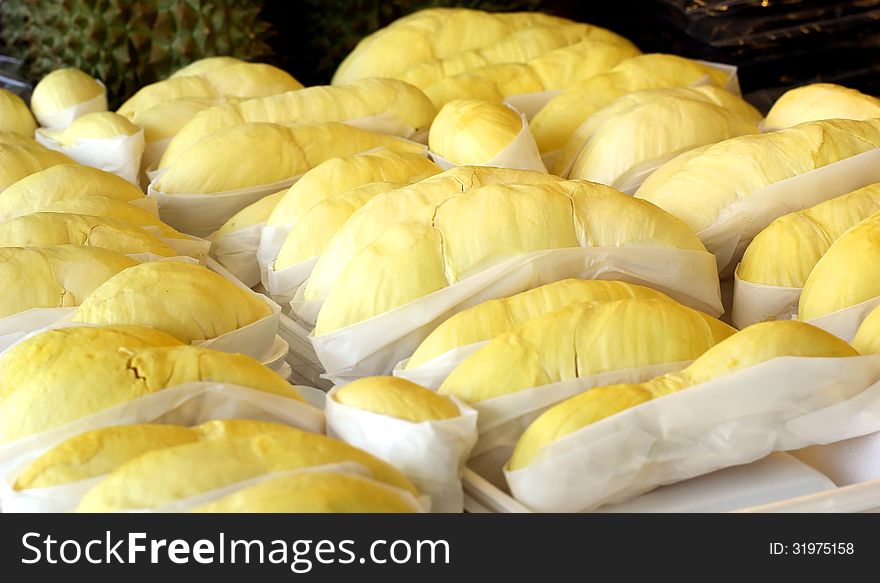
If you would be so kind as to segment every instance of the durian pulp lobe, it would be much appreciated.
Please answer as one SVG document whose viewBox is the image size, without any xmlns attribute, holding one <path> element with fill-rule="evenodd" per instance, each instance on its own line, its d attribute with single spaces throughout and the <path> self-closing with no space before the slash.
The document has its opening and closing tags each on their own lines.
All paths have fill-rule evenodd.
<svg viewBox="0 0 880 583">
<path fill-rule="evenodd" d="M 33 136 L 37 126 L 33 116 L 24 101 L 17 95 L 0 87 L 0 132 L 8 132 L 23 136 L 28 138 Z"/>
<path fill-rule="evenodd" d="M 17 143 L 9 143 L 9 136 L 17 136 L 17 134 L 5 134 L 3 142 L 0 142 L 0 194 L 17 182 L 31 175 L 56 165 L 63 164 L 74 164 L 74 161 L 62 153 L 42 147 L 34 141 L 28 141 L 22 140 Z"/>
<path fill-rule="evenodd" d="M 145 130 L 145 142 L 148 144 L 173 137 L 185 124 L 200 112 L 216 104 L 218 100 L 211 98 L 182 98 L 160 103 L 148 109 L 135 111 L 131 117 L 131 122 Z"/>
<path fill-rule="evenodd" d="M 129 119 L 133 119 L 141 113 L 163 103 L 183 98 L 216 99 L 220 97 L 217 92 L 208 81 L 201 77 L 188 76 L 167 79 L 143 87 L 121 105 L 117 112 Z"/>
<path fill-rule="evenodd" d="M 337 390 L 333 397 L 338 402 L 351 407 L 416 423 L 453 418 L 459 416 L 458 406 L 451 399 L 407 380 L 389 376 L 376 376 L 363 378 L 343 386 Z"/>
<path fill-rule="evenodd" d="M 852 341 L 852 345 L 859 353 L 864 355 L 873 354 L 880 354 L 880 308 L 874 308 L 862 322 L 859 327 L 855 336 Z"/>
<path fill-rule="evenodd" d="M 777 129 L 791 127 L 802 123 L 827 119 L 845 119 L 860 120 L 880 117 L 880 99 L 843 86 L 827 83 L 816 83 L 789 90 L 778 99 L 770 110 L 764 122 L 766 128 Z"/>
<path fill-rule="evenodd" d="M 880 210 L 880 184 L 873 184 L 807 209 L 780 217 L 757 235 L 746 250 L 738 272 L 740 279 L 755 283 L 793 287 L 803 287 L 811 271 L 833 242 L 855 224 Z"/>
<path fill-rule="evenodd" d="M 158 227 L 158 236 L 177 239 L 184 238 L 183 234 L 161 221 L 155 214 L 141 207 L 130 204 L 124 201 L 102 196 L 89 196 L 56 201 L 36 210 L 38 212 L 69 213 L 94 216 L 112 219 L 124 222 L 137 227 Z"/>
<path fill-rule="evenodd" d="M 139 132 L 140 128 L 121 115 L 110 112 L 94 112 L 82 116 L 76 119 L 72 124 L 62 131 L 53 133 L 54 138 L 63 146 L 68 147 L 75 145 L 81 139 L 107 139 L 122 136 L 131 136 Z"/>
<path fill-rule="evenodd" d="M 213 240 L 222 237 L 267 221 L 273 210 L 283 197 L 287 190 L 281 190 L 281 191 L 265 197 L 246 207 L 228 219 L 219 229 L 209 236 L 209 240 Z"/>
<path fill-rule="evenodd" d="M 402 494 L 375 480 L 356 475 L 325 472 L 309 472 L 269 479 L 248 487 L 196 508 L 193 512 L 210 513 L 411 513 L 416 511 L 412 505 Z"/>
<path fill-rule="evenodd" d="M 693 360 L 720 341 L 734 333 L 734 329 L 708 316 L 667 299 L 632 298 L 621 300 L 572 304 L 529 321 L 510 331 L 497 336 L 458 365 L 440 386 L 439 393 L 453 395 L 466 402 L 477 402 L 552 383 L 612 371 Z"/>
<path fill-rule="evenodd" d="M 843 340 L 810 325 L 796 321 L 777 321 L 755 324 L 727 338 L 708 350 L 682 371 L 660 376 L 644 383 L 633 385 L 613 385 L 591 389 L 582 394 L 564 401 L 545 412 L 529 426 L 520 438 L 508 466 L 511 470 L 521 469 L 534 461 L 543 447 L 589 425 L 653 399 L 667 395 L 782 356 L 819 357 L 843 357 L 858 356 L 857 352 Z"/>
<path fill-rule="evenodd" d="M 459 313 L 446 320 L 423 341 L 410 358 L 405 368 L 411 370 L 453 349 L 488 340 L 548 313 L 576 303 L 589 302 L 604 302 L 636 297 L 668 299 L 665 295 L 650 288 L 618 281 L 566 279 L 504 298 L 487 301 Z"/>
<path fill-rule="evenodd" d="M 72 321 L 102 325 L 129 324 L 155 327 L 187 343 L 211 339 L 253 323 L 271 314 L 269 306 L 255 295 L 240 288 L 223 277 L 200 265 L 178 262 L 148 262 L 125 270 L 104 283 L 83 302 L 72 317 Z"/>
<path fill-rule="evenodd" d="M 196 60 L 176 70 L 169 78 L 173 78 L 187 76 L 201 76 L 211 71 L 223 68 L 228 66 L 245 62 L 238 58 L 227 56 L 217 56 L 213 57 L 208 57 Z"/>
<path fill-rule="evenodd" d="M 156 508 L 174 501 L 270 473 L 349 461 L 361 464 L 371 472 L 374 479 L 415 494 L 417 491 L 403 474 L 390 465 L 361 450 L 335 439 L 280 425 L 278 430 L 255 436 L 231 439 L 212 439 L 147 453 L 117 468 L 84 496 L 78 508 L 78 512 L 109 512 L 130 509 Z"/>
<path fill-rule="evenodd" d="M 271 65 L 258 63 L 238 63 L 223 67 L 214 69 L 203 74 L 203 76 L 219 95 L 236 97 L 246 99 L 260 98 L 302 89 L 303 85 L 287 72 Z"/>
<path fill-rule="evenodd" d="M 31 97 L 31 107 L 37 117 L 46 114 L 54 113 L 95 98 L 105 92 L 104 88 L 93 78 L 79 69 L 68 68 L 54 71 L 43 77 L 35 87 Z"/>
<path fill-rule="evenodd" d="M 511 109 L 500 103 L 472 99 L 448 102 L 440 111 L 432 124 L 429 136 L 429 145 L 432 151 L 444 158 L 458 165 L 481 165 L 489 162 L 510 144 L 522 129 L 523 123 L 520 117 Z"/>
</svg>

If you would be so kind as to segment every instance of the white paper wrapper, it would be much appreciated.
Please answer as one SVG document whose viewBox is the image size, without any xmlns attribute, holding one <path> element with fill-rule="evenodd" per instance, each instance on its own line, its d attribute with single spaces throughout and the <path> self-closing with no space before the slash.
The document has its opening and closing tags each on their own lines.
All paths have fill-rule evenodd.
<svg viewBox="0 0 880 583">
<path fill-rule="evenodd" d="M 709 251 L 716 255 L 719 271 L 723 277 L 732 273 L 752 239 L 775 219 L 783 215 L 807 208 L 876 182 L 880 182 L 880 147 L 799 175 L 760 188 L 725 208 L 713 224 L 697 233 Z"/>
<path fill-rule="evenodd" d="M 322 412 L 313 406 L 291 399 L 245 387 L 223 383 L 195 382 L 165 389 L 144 397 L 127 402 L 40 434 L 0 446 L 0 502 L 3 512 L 69 512 L 74 511 L 85 492 L 101 478 L 49 488 L 34 489 L 16 492 L 12 487 L 21 471 L 47 450 L 74 436 L 87 431 L 110 426 L 143 423 L 162 423 L 193 426 L 214 419 L 252 419 L 282 423 L 315 433 L 324 433 L 324 418 Z M 301 393 L 316 391 L 307 387 L 298 387 Z"/>
<path fill-rule="evenodd" d="M 257 258 L 257 250 L 259 245 L 261 233 L 266 224 L 262 222 L 216 238 L 211 240 L 211 256 L 214 258 L 239 280 L 250 288 L 256 285 L 261 281 L 260 267 Z"/>
<path fill-rule="evenodd" d="M 390 374 L 398 362 L 410 356 L 426 336 L 441 323 L 459 311 L 487 300 L 510 296 L 536 287 L 568 278 L 617 280 L 648 286 L 667 294 L 679 302 L 717 317 L 723 311 L 716 269 L 712 256 L 704 252 L 654 247 L 580 247 L 535 252 L 512 258 L 438 291 L 413 301 L 401 307 L 331 333 L 312 338 L 313 346 L 330 379 L 339 384 L 365 376 Z M 302 285 L 291 303 L 293 316 L 313 327 L 321 301 L 302 301 Z"/>
<path fill-rule="evenodd" d="M 320 257 L 313 258 L 284 269 L 276 271 L 267 265 L 266 278 L 263 283 L 270 297 L 280 304 L 287 305 L 293 300 L 297 291 L 307 280 Z"/>
<path fill-rule="evenodd" d="M 172 137 L 145 143 L 141 166 L 141 173 L 139 177 L 142 188 L 146 190 L 151 180 L 147 171 L 150 170 L 154 173 L 165 151 L 173 138 Z"/>
<path fill-rule="evenodd" d="M 523 113 L 530 122 L 538 112 L 551 100 L 555 97 L 561 94 L 563 90 L 558 89 L 538 92 L 523 93 L 507 96 L 502 102 L 518 111 Z"/>
<path fill-rule="evenodd" d="M 103 139 L 80 139 L 72 146 L 64 146 L 48 136 L 39 128 L 35 135 L 37 142 L 50 149 L 58 151 L 66 155 L 80 164 L 100 169 L 115 174 L 138 186 L 142 158 L 145 146 L 144 139 L 144 133 L 143 129 L 130 136 L 119 136 Z"/>
<path fill-rule="evenodd" d="M 477 439 L 477 412 L 456 400 L 461 416 L 450 419 L 416 423 L 370 412 L 345 405 L 335 400 L 333 388 L 327 396 L 325 410 L 329 435 L 337 437 L 390 463 L 405 473 L 422 492 L 430 496 L 432 500 L 432 512 L 463 512 L 463 496 L 461 484 L 461 472 L 473 446 Z"/>
<path fill-rule="evenodd" d="M 517 111 L 522 121 L 522 126 L 520 131 L 510 144 L 482 166 L 528 170 L 547 172 L 534 138 L 531 132 L 525 115 Z M 443 158 L 434 152 L 430 152 L 431 159 L 444 170 L 448 170 L 459 165 Z M 508 105 L 511 109 L 516 110 Z"/>
<path fill-rule="evenodd" d="M 405 379 L 430 389 L 437 390 L 443 382 L 456 367 L 467 358 L 490 342 L 488 340 L 457 347 L 437 356 L 419 366 L 407 371 L 405 367 L 410 359 L 406 358 L 398 363 L 391 372 L 393 376 Z"/>
<path fill-rule="evenodd" d="M 152 181 L 148 189 L 148 196 L 156 199 L 162 220 L 182 232 L 201 237 L 205 237 L 217 230 L 230 218 L 242 209 L 267 196 L 289 188 L 301 177 L 292 177 L 275 183 L 240 189 L 208 194 L 163 193 L 154 188 L 157 174 L 153 173 Z"/>
<path fill-rule="evenodd" d="M 771 320 L 784 320 L 796 317 L 802 288 L 766 285 L 745 281 L 739 278 L 737 269 L 734 274 L 734 292 L 732 312 L 732 322 L 735 327 L 740 329 L 755 323 Z"/>
<path fill-rule="evenodd" d="M 545 446 L 530 465 L 515 471 L 504 471 L 514 497 L 536 511 L 565 512 L 593 509 L 605 503 L 619 503 L 660 485 L 672 483 L 727 467 L 757 460 L 771 453 L 842 440 L 880 430 L 880 355 L 844 358 L 781 357 L 643 404 L 588 426 Z"/>
<path fill-rule="evenodd" d="M 710 61 L 696 60 L 700 63 L 720 71 L 727 73 L 728 76 L 721 88 L 736 95 L 741 95 L 740 85 L 738 79 L 738 68 L 734 65 Z M 693 84 L 693 86 L 698 86 L 707 84 L 711 81 L 707 75 L 705 78 Z"/>
<path fill-rule="evenodd" d="M 880 304 L 880 297 L 876 297 L 860 303 L 806 322 L 820 328 L 848 342 L 852 341 L 865 318 Z"/>
<path fill-rule="evenodd" d="M 35 116 L 40 126 L 50 129 L 64 129 L 73 123 L 77 118 L 89 113 L 107 111 L 108 107 L 106 93 L 105 89 L 103 93 L 91 99 L 56 112 L 44 113 Z M 104 85 L 99 80 L 99 84 Z"/>
</svg>

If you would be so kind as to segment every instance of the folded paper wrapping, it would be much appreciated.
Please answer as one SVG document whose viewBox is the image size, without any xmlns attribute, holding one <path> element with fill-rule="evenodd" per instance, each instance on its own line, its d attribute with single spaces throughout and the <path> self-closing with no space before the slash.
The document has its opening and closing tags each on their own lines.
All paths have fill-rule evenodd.
<svg viewBox="0 0 880 583">
<path fill-rule="evenodd" d="M 46 136 L 42 130 L 38 129 L 35 135 L 37 142 L 50 149 L 59 151 L 80 164 L 89 166 L 115 174 L 134 184 L 139 185 L 139 177 L 145 145 L 143 129 L 132 135 L 121 135 L 110 138 L 94 139 L 79 139 L 73 146 L 63 146 L 58 142 Z"/>
<path fill-rule="evenodd" d="M 261 234 L 265 227 L 265 221 L 212 239 L 211 244 L 211 256 L 244 284 L 250 287 L 256 286 L 261 280 L 260 266 L 256 256 L 260 241 Z M 278 301 L 283 304 L 287 302 Z"/>
<path fill-rule="evenodd" d="M 724 468 L 757 460 L 774 451 L 784 451 L 856 437 L 880 430 L 880 355 L 841 358 L 781 357 L 647 402 L 587 426 L 542 448 L 531 465 L 511 472 L 505 467 L 505 476 L 515 498 L 535 510 L 564 512 L 590 510 L 606 503 L 619 503 L 653 488 Z"/>
<path fill-rule="evenodd" d="M 880 296 L 879 296 L 811 320 L 806 321 L 813 325 L 837 336 L 848 342 L 852 341 L 865 318 L 880 304 Z"/>
<path fill-rule="evenodd" d="M 734 294 L 731 315 L 733 325 L 739 329 L 761 321 L 791 319 L 797 315 L 799 299 L 803 288 L 795 287 L 776 286 L 749 282 L 739 278 L 737 269 L 734 273 Z"/>
<path fill-rule="evenodd" d="M 192 426 L 214 419 L 251 419 L 282 423 L 316 433 L 324 433 L 324 416 L 320 409 L 312 405 L 277 395 L 226 383 L 195 382 L 164 389 L 150 395 L 126 402 L 49 431 L 0 446 L 0 502 L 3 512 L 69 512 L 74 510 L 82 497 L 100 478 L 55 487 L 15 491 L 12 487 L 20 473 L 33 461 L 49 449 L 78 434 L 98 428 L 135 423 L 163 423 Z M 318 390 L 307 387 L 297 387 L 303 396 L 310 401 L 316 398 L 310 394 Z"/>
<path fill-rule="evenodd" d="M 98 112 L 103 112 L 108 110 L 106 88 L 102 93 L 93 98 L 58 111 L 50 113 L 41 113 L 40 118 L 40 122 L 43 127 L 50 129 L 62 129 L 66 128 L 74 122 L 77 118 L 89 113 Z M 101 81 L 97 81 L 103 88 L 104 86 Z"/>
<path fill-rule="evenodd" d="M 347 120 L 341 122 L 358 128 L 379 133 L 398 136 L 411 141 L 423 144 L 427 144 L 428 128 L 418 130 L 398 117 L 398 116 L 389 110 L 380 114 Z"/>
<path fill-rule="evenodd" d="M 733 272 L 747 246 L 758 233 L 775 219 L 783 215 L 804 209 L 880 181 L 880 148 L 876 148 L 825 166 L 757 189 L 744 198 L 725 208 L 713 224 L 697 233 L 709 251 L 716 255 L 719 271 L 723 277 Z"/>
<path fill-rule="evenodd" d="M 427 421 L 417 423 L 371 412 L 342 404 L 334 399 L 335 388 L 328 393 L 325 406 L 328 434 L 366 451 L 390 463 L 402 471 L 425 494 L 432 498 L 431 510 L 437 512 L 463 512 L 463 495 L 461 483 L 461 472 L 477 439 L 477 412 L 454 398 L 461 416 L 448 419 Z"/>
<path fill-rule="evenodd" d="M 509 144 L 489 161 L 481 165 L 494 167 L 547 172 L 536 143 L 529 127 L 526 115 L 518 112 L 522 121 L 522 126 L 520 131 Z M 430 158 L 445 171 L 459 165 L 441 157 L 430 151 Z M 508 105 L 512 109 L 516 109 Z"/>
<path fill-rule="evenodd" d="M 298 289 L 305 284 L 320 257 L 316 257 L 279 271 L 266 267 L 266 278 L 263 284 L 272 298 L 280 304 L 285 306 L 289 305 L 296 295 Z"/>
<path fill-rule="evenodd" d="M 635 246 L 631 247 L 596 247 L 557 249 L 529 253 L 512 258 L 456 283 L 390 311 L 322 336 L 310 338 L 329 379 L 339 384 L 366 376 L 390 374 L 397 363 L 411 355 L 426 336 L 443 321 L 459 311 L 487 300 L 513 295 L 538 286 L 568 278 L 591 279 L 613 279 L 647 286 L 667 294 L 678 302 L 716 317 L 723 312 L 714 258 L 708 253 L 688 250 Z M 291 305 L 293 315 L 309 327 L 313 326 L 322 302 L 302 300 L 304 286 L 300 286 Z"/>
<path fill-rule="evenodd" d="M 142 157 L 140 180 L 139 184 L 146 190 L 150 182 L 150 178 L 147 172 L 148 170 L 155 174 L 155 170 L 158 166 L 160 160 L 172 138 L 163 139 L 145 143 L 144 149 Z"/>
<path fill-rule="evenodd" d="M 550 100 L 563 92 L 560 89 L 537 92 L 517 94 L 508 96 L 502 102 L 523 113 L 529 122 Z"/>
<path fill-rule="evenodd" d="M 405 368 L 409 361 L 409 357 L 402 360 L 395 366 L 392 372 L 393 376 L 405 379 L 430 389 L 437 390 L 449 374 L 463 361 L 485 345 L 490 341 L 486 340 L 454 348 L 429 360 L 421 365 L 410 370 Z"/>
</svg>

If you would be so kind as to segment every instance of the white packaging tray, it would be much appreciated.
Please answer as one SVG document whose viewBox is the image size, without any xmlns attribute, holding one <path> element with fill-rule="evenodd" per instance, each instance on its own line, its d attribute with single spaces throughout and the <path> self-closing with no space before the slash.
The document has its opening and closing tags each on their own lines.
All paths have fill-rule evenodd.
<svg viewBox="0 0 880 583">
<path fill-rule="evenodd" d="M 289 317 L 282 313 L 278 329 L 278 333 L 287 343 L 289 347 L 286 360 L 292 370 L 290 381 L 294 384 L 309 386 L 327 391 L 333 387 L 333 382 L 320 377 L 325 372 L 316 354 L 308 337 L 308 331 L 301 325 Z"/>
</svg>

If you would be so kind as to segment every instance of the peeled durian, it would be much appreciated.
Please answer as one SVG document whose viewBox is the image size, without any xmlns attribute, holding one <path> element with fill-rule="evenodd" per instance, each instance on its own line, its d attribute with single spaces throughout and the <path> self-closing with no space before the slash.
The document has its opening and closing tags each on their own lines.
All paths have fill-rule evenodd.
<svg viewBox="0 0 880 583">
<path fill-rule="evenodd" d="M 247 99 L 264 97 L 302 89 L 303 85 L 287 72 L 271 65 L 260 63 L 252 63 L 240 62 L 202 72 L 202 77 L 208 81 L 218 94 L 225 96 L 230 96 Z"/>
<path fill-rule="evenodd" d="M 594 388 L 556 405 L 544 413 L 529 426 L 520 438 L 507 468 L 515 470 L 528 466 L 538 455 L 541 448 L 584 427 L 632 407 L 758 364 L 777 357 L 788 356 L 811 357 L 842 357 L 857 356 L 857 352 L 844 341 L 824 331 L 804 323 L 795 321 L 777 321 L 755 324 L 729 337 L 708 350 L 682 371 L 667 374 L 640 384 L 623 384 Z"/>
<path fill-rule="evenodd" d="M 220 131 L 245 123 L 275 123 L 279 124 L 341 122 L 382 115 L 392 114 L 416 130 L 428 129 L 436 113 L 432 104 L 422 92 L 407 83 L 391 79 L 368 79 L 341 86 L 318 86 L 238 103 L 219 105 L 198 114 L 177 134 L 169 145 L 160 163 L 160 169 L 172 164 L 194 144 Z"/>
<path fill-rule="evenodd" d="M 283 190 L 265 197 L 246 207 L 231 217 L 216 231 L 208 237 L 210 240 L 216 239 L 235 232 L 267 221 L 272 212 L 287 192 L 287 190 Z"/>
<path fill-rule="evenodd" d="M 145 130 L 145 142 L 148 144 L 172 138 L 187 123 L 199 113 L 217 104 L 217 98 L 208 98 L 188 97 L 162 102 L 148 109 L 137 110 L 130 116 L 131 122 Z"/>
<path fill-rule="evenodd" d="M 755 236 L 745 252 L 737 272 L 741 280 L 759 284 L 790 287 L 803 287 L 808 277 L 818 261 L 838 238 L 851 227 L 865 218 L 880 211 L 880 184 L 873 184 L 807 209 L 780 217 Z"/>
<path fill-rule="evenodd" d="M 235 57 L 225 56 L 215 56 L 199 59 L 182 67 L 173 73 L 170 78 L 189 76 L 201 76 L 214 70 L 237 64 L 246 62 Z"/>
<path fill-rule="evenodd" d="M 298 400 L 303 398 L 283 378 L 250 357 L 183 345 L 177 339 L 155 329 L 132 326 L 82 327 L 54 329 L 38 334 L 10 348 L 0 359 L 0 396 L 4 405 L 0 408 L 0 442 L 11 441 L 48 430 L 119 404 L 171 387 L 197 381 L 208 381 L 234 384 Z"/>
<path fill-rule="evenodd" d="M 15 144 L 7 143 L 0 143 L 0 193 L 2 193 L 9 187 L 20 180 L 50 167 L 61 164 L 74 164 L 73 160 L 61 153 L 44 147 L 32 141 L 28 143 L 23 141 Z"/>
<path fill-rule="evenodd" d="M 154 184 L 154 188 L 167 194 L 208 194 L 280 182 L 300 175 L 329 158 L 348 155 L 380 147 L 403 152 L 418 152 L 421 146 L 399 138 L 372 132 L 341 123 L 305 124 L 289 127 L 266 123 L 248 123 L 228 128 L 206 138 L 184 152 Z"/>
<path fill-rule="evenodd" d="M 433 123 L 429 135 L 429 146 L 434 153 L 457 165 L 485 165 L 507 147 L 522 130 L 523 122 L 520 116 L 512 109 L 500 103 L 472 99 L 452 101 L 443 106 Z"/>
<path fill-rule="evenodd" d="M 9 132 L 29 137 L 33 136 L 36 129 L 36 123 L 33 116 L 24 101 L 17 95 L 0 87 L 0 132 Z"/>
<path fill-rule="evenodd" d="M 87 74 L 77 69 L 69 68 L 56 70 L 43 77 L 34 88 L 31 98 L 31 110 L 42 127 L 58 127 L 53 122 L 53 117 L 61 111 L 89 101 L 107 93 L 104 86 Z M 107 111 L 106 98 L 102 103 L 98 104 L 93 108 L 80 112 L 80 115 L 96 111 Z"/>
<path fill-rule="evenodd" d="M 107 139 L 122 136 L 129 136 L 139 133 L 140 129 L 126 118 L 113 112 L 93 112 L 79 117 L 67 128 L 55 130 L 45 130 L 44 135 L 65 147 L 74 146 L 80 139 Z"/>
<path fill-rule="evenodd" d="M 453 395 L 467 402 L 476 402 L 547 384 L 610 371 L 691 360 L 735 332 L 733 328 L 702 313 L 668 300 L 645 297 L 590 303 L 576 303 L 538 317 L 510 331 L 498 335 L 456 367 L 439 388 L 439 392 Z"/>
<path fill-rule="evenodd" d="M 128 269 L 111 278 L 93 292 L 80 306 L 73 316 L 72 321 L 104 325 L 120 325 L 125 324 L 153 327 L 188 343 L 207 340 L 246 326 L 269 315 L 271 311 L 267 304 L 223 277 L 200 265 L 178 262 L 148 262 Z"/>
<path fill-rule="evenodd" d="M 412 502 L 401 493 L 376 480 L 351 474 L 324 472 L 306 472 L 269 479 L 239 490 L 196 508 L 193 512 L 212 513 L 411 513 L 417 511 Z"/>
<path fill-rule="evenodd" d="M 862 322 L 857 331 L 853 339 L 851 344 L 859 353 L 864 355 L 873 354 L 880 354 L 880 308 L 874 308 Z"/>
<path fill-rule="evenodd" d="M 561 149 L 585 120 L 623 95 L 637 91 L 669 87 L 685 87 L 704 80 L 719 86 L 723 85 L 727 75 L 706 65 L 678 56 L 663 54 L 646 54 L 628 58 L 606 72 L 586 79 L 570 86 L 561 94 L 550 100 L 532 120 L 530 124 L 540 151 L 546 153 Z"/>
<path fill-rule="evenodd" d="M 177 76 L 148 85 L 139 90 L 119 107 L 117 113 L 131 119 L 160 104 L 184 98 L 215 99 L 221 96 L 208 81 L 200 76 Z"/>
<path fill-rule="evenodd" d="M 559 183 L 490 185 L 448 198 L 448 194 L 432 204 L 428 200 L 415 198 L 408 208 L 400 203 L 402 190 L 389 193 L 384 223 L 376 226 L 377 237 L 367 240 L 363 236 L 347 246 L 351 259 L 336 263 L 338 274 L 323 303 L 316 322 L 315 335 L 319 336 L 385 312 L 457 282 L 511 257 L 536 251 L 584 246 L 616 246 L 649 245 L 701 251 L 705 249 L 696 237 L 680 221 L 656 208 L 601 185 L 578 181 Z M 337 234 L 331 243 L 348 231 L 356 216 L 381 203 L 379 196 L 359 210 Z M 307 300 L 321 262 L 339 258 L 330 255 L 327 250 L 319 259 L 305 292 Z M 508 229 L 509 224 L 519 225 L 517 229 Z M 366 243 L 358 250 L 352 249 L 360 243 Z"/>
<path fill-rule="evenodd" d="M 163 222 L 153 213 L 145 209 L 114 198 L 99 196 L 89 196 L 64 199 L 50 203 L 36 210 L 35 212 L 71 213 L 112 219 L 130 224 L 139 227 L 155 227 L 158 231 L 157 236 L 172 238 L 185 238 L 185 236 Z"/>
<path fill-rule="evenodd" d="M 87 166 L 67 163 L 56 165 L 23 178 L 5 190 L 0 197 L 0 220 L 6 220 L 34 212 L 54 203 L 67 200 L 96 196 L 116 199 L 122 201 L 131 201 L 145 198 L 143 192 L 136 186 L 117 175 Z"/>
<path fill-rule="evenodd" d="M 347 406 L 416 423 L 425 421 L 449 419 L 460 415 L 459 409 L 452 399 L 404 379 L 387 376 L 376 376 L 363 378 L 342 386 L 332 396 L 336 401 Z"/>
<path fill-rule="evenodd" d="M 827 83 L 815 83 L 787 91 L 774 104 L 763 123 L 767 128 L 776 129 L 786 128 L 806 122 L 830 119 L 844 119 L 861 120 L 880 117 L 880 99 L 843 86 Z"/>
<path fill-rule="evenodd" d="M 62 245 L 54 247 L 12 247 L 0 248 L 0 280 L 6 282 L 0 292 L 0 318 L 16 314 L 34 308 L 48 308 L 77 306 L 101 284 L 122 270 L 137 264 L 134 260 L 124 255 L 101 248 Z"/>
<path fill-rule="evenodd" d="M 576 303 L 593 302 L 606 302 L 631 298 L 670 299 L 663 294 L 650 288 L 618 281 L 567 279 L 552 283 L 505 298 L 489 300 L 458 313 L 446 320 L 425 338 L 407 362 L 406 370 L 413 369 L 455 348 L 489 340 L 503 333 L 509 332 L 527 322 Z"/>
<path fill-rule="evenodd" d="M 157 238 L 147 233 L 138 227 L 125 222 L 113 219 L 72 213 L 50 212 L 36 212 L 0 223 L 0 247 L 21 246 L 47 247 L 66 244 L 103 248 L 125 254 L 151 253 L 162 256 L 171 257 L 176 255 L 174 250 Z"/>
<path fill-rule="evenodd" d="M 116 468 L 103 480 L 87 492 L 77 510 L 81 512 L 108 512 L 132 509 L 149 509 L 267 474 L 344 462 L 353 462 L 361 465 L 378 481 L 416 494 L 416 490 L 405 476 L 389 464 L 343 442 L 332 438 L 280 425 L 277 430 L 250 437 L 206 440 L 147 453 Z"/>
</svg>

